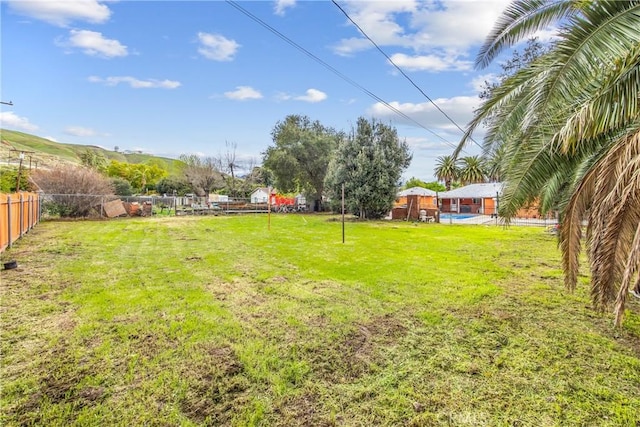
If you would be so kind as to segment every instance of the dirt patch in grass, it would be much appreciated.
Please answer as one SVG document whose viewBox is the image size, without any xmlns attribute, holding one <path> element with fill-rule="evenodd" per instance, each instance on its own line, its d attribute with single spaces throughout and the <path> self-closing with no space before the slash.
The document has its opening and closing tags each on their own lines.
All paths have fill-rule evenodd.
<svg viewBox="0 0 640 427">
<path fill-rule="evenodd" d="M 97 375 L 96 371 L 84 363 L 74 358 L 68 350 L 71 344 L 63 340 L 48 351 L 46 356 L 42 359 L 39 370 L 40 377 L 37 381 L 37 390 L 24 399 L 16 398 L 16 404 L 3 408 L 8 418 L 15 420 L 21 425 L 40 425 L 41 409 L 42 405 L 70 404 L 73 408 L 73 412 L 87 406 L 97 405 L 106 397 L 105 388 L 98 386 L 88 386 L 80 387 L 81 382 L 87 377 Z"/>
<path fill-rule="evenodd" d="M 405 324 L 397 317 L 389 314 L 372 318 L 367 322 L 356 324 L 340 338 L 330 343 L 321 342 L 314 346 L 307 349 L 312 368 L 318 375 L 330 381 L 339 381 L 356 379 L 371 372 L 377 363 L 383 363 L 384 357 L 379 354 L 383 348 L 396 345 L 407 333 L 411 326 Z"/>
<path fill-rule="evenodd" d="M 230 347 L 220 347 L 209 344 L 203 344 L 193 350 L 193 358 L 188 366 L 184 366 L 182 373 L 188 384 L 186 391 L 180 402 L 181 411 L 193 422 L 211 425 L 227 425 L 238 411 L 242 407 L 248 402 L 250 397 L 248 393 L 249 382 L 244 375 L 244 367 Z"/>
<path fill-rule="evenodd" d="M 278 406 L 274 410 L 277 420 L 274 426 L 290 427 L 297 426 L 304 427 L 308 426 L 323 427 L 328 427 L 336 424 L 327 419 L 327 415 L 322 411 L 322 407 L 316 395 L 310 392 L 307 392 L 300 395 L 290 396 L 282 400 Z"/>
</svg>

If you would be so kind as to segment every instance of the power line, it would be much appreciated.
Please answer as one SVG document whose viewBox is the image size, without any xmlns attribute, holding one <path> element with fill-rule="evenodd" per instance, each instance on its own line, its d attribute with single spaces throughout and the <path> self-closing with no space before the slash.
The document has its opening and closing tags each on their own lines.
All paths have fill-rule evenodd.
<svg viewBox="0 0 640 427">
<path fill-rule="evenodd" d="M 442 114 L 465 135 L 466 131 L 463 129 L 425 93 L 382 49 L 379 46 L 349 15 L 337 2 L 336 0 L 332 0 L 332 2 L 347 18 L 375 47 L 416 89 Z M 477 145 L 481 147 L 470 135 L 469 139 Z"/>
<path fill-rule="evenodd" d="M 236 2 L 232 0 L 226 0 L 226 2 L 248 17 L 262 26 L 289 44 L 317 62 L 353 86 L 359 89 L 372 98 L 383 104 L 388 108 L 400 116 L 413 123 L 435 136 L 453 148 L 457 148 L 456 145 L 447 140 L 443 137 L 425 126 L 396 108 L 355 81 L 342 73 L 338 70 L 276 29 L 241 6 Z"/>
</svg>

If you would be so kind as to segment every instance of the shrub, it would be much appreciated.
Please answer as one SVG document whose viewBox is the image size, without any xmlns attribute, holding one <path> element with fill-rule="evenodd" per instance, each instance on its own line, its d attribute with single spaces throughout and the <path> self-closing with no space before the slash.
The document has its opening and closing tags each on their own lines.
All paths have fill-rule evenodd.
<svg viewBox="0 0 640 427">
<path fill-rule="evenodd" d="M 18 176 L 18 169 L 13 167 L 6 168 L 0 168 L 0 192 L 7 193 L 12 193 L 18 191 L 16 187 Z M 31 191 L 33 190 L 32 186 L 29 181 L 29 175 L 30 171 L 23 168 L 20 174 L 20 190 L 27 191 Z"/>
<path fill-rule="evenodd" d="M 66 217 L 85 217 L 97 214 L 95 210 L 100 208 L 101 203 L 112 198 L 114 194 L 114 189 L 109 179 L 94 170 L 86 168 L 73 166 L 64 166 L 48 170 L 41 169 L 36 171 L 31 176 L 45 194 L 45 203 L 44 207 L 48 209 L 50 213 Z"/>
<path fill-rule="evenodd" d="M 120 178 L 111 178 L 111 182 L 114 188 L 115 194 L 119 196 L 131 196 L 133 193 L 133 189 L 131 185 L 127 180 Z"/>
</svg>

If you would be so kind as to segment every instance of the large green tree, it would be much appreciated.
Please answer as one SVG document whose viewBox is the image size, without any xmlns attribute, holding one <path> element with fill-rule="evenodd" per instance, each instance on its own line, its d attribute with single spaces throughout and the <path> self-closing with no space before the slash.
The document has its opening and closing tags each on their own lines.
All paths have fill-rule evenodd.
<svg viewBox="0 0 640 427">
<path fill-rule="evenodd" d="M 303 192 L 309 198 L 314 200 L 314 210 L 320 210 L 324 187 L 324 183 L 328 165 L 331 157 L 337 146 L 338 142 L 342 137 L 341 133 L 324 126 L 318 121 L 313 121 L 306 116 L 290 115 L 283 120 L 277 123 L 272 131 L 273 145 L 267 148 L 263 160 L 263 166 L 273 173 L 276 187 L 282 192 Z"/>
<path fill-rule="evenodd" d="M 406 142 L 399 140 L 396 129 L 381 122 L 360 117 L 357 122 L 357 127 L 345 138 L 341 141 L 335 154 L 332 159 L 327 177 L 327 186 L 334 207 L 340 203 L 342 187 L 344 183 L 346 208 L 362 219 L 377 219 L 387 214 L 392 208 L 403 171 L 409 166 L 412 156 Z"/>
<path fill-rule="evenodd" d="M 446 190 L 446 187 L 440 183 L 436 181 L 430 182 L 426 182 L 419 179 L 415 177 L 411 177 L 410 179 L 406 181 L 402 188 L 407 189 L 415 187 L 420 187 L 432 190 L 432 191 L 441 192 Z"/>
<path fill-rule="evenodd" d="M 133 188 L 140 192 L 144 192 L 149 188 L 153 188 L 160 179 L 167 175 L 167 171 L 154 163 L 150 165 L 122 162 L 113 159 L 106 168 L 106 172 L 109 177 L 120 178 L 128 181 Z"/>
<path fill-rule="evenodd" d="M 583 219 L 588 223 L 585 242 L 591 271 L 591 292 L 594 305 L 603 310 L 614 305 L 617 324 L 621 322 L 629 289 L 639 284 L 638 268 L 640 263 L 640 41 L 640 1 L 548 1 L 516 0 L 505 10 L 479 53 L 476 64 L 481 68 L 492 62 L 502 51 L 539 30 L 555 24 L 558 28 L 557 38 L 549 50 L 512 75 L 495 88 L 477 111 L 459 148 L 479 125 L 491 117 L 484 144 L 487 151 L 498 145 L 504 145 L 506 187 L 500 204 L 501 216 L 512 217 L 518 209 L 532 199 L 540 199 L 544 208 L 559 206 L 562 222 L 560 241 L 567 288 L 573 289 L 577 283 Z"/>
</svg>

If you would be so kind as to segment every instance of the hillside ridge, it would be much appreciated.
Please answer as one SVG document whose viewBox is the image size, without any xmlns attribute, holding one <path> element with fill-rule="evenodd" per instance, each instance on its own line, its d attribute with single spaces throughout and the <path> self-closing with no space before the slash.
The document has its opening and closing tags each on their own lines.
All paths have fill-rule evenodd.
<svg viewBox="0 0 640 427">
<path fill-rule="evenodd" d="M 108 160 L 115 160 L 121 162 L 141 164 L 155 163 L 160 165 L 172 175 L 177 173 L 182 162 L 178 160 L 130 150 L 116 151 L 110 150 L 94 145 L 84 145 L 58 142 L 42 137 L 14 130 L 0 129 L 0 162 L 2 166 L 19 164 L 18 156 L 20 152 L 24 153 L 27 166 L 51 168 L 63 164 L 81 164 L 80 155 L 87 151 L 92 151 L 102 155 Z"/>
</svg>

